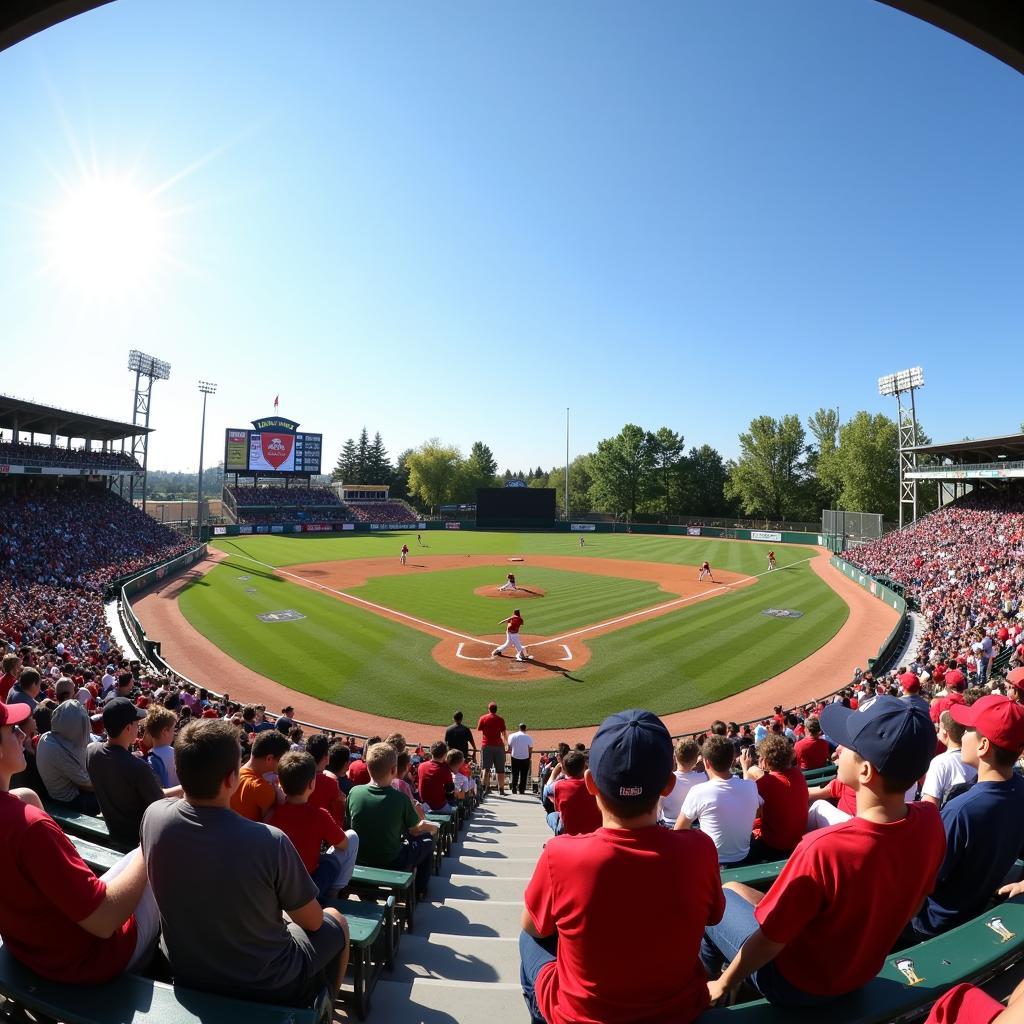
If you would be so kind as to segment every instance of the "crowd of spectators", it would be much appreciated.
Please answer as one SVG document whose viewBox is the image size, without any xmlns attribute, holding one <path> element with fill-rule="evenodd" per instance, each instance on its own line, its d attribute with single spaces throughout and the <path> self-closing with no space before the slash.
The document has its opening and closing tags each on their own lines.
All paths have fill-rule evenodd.
<svg viewBox="0 0 1024 1024">
<path fill-rule="evenodd" d="M 248 487 L 230 486 L 225 489 L 234 500 L 234 509 L 237 522 L 241 524 L 263 524 L 286 523 L 304 520 L 335 523 L 351 521 L 352 515 L 348 506 L 342 502 L 334 491 L 326 487 L 302 487 L 286 488 L 278 486 Z"/>
<path fill-rule="evenodd" d="M 420 519 L 419 513 L 412 509 L 406 502 L 394 499 L 384 502 L 353 502 L 350 506 L 353 518 L 358 522 L 368 523 L 389 524 L 412 523 Z"/>
<path fill-rule="evenodd" d="M 34 444 L 0 441 L 0 465 L 22 465 L 54 467 L 73 469 L 141 471 L 141 467 L 131 453 L 111 450 L 107 451 L 63 447 L 44 444 Z"/>
<path fill-rule="evenodd" d="M 1024 663 L 1024 625 L 1020 618 L 1022 592 L 1024 588 L 1024 491 L 1016 486 L 993 491 L 977 490 L 899 532 L 893 532 L 873 542 L 844 552 L 843 557 L 869 574 L 887 577 L 905 588 L 906 594 L 919 605 L 924 624 L 915 658 L 924 671 L 932 672 L 952 654 L 976 671 L 987 674 L 994 658 L 1007 649 L 1013 651 L 1012 666 Z"/>
</svg>

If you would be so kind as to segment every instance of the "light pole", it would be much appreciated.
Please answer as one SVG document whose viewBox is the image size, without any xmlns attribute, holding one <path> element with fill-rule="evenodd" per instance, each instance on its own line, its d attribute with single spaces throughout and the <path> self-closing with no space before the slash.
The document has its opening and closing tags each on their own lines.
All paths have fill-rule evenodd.
<svg viewBox="0 0 1024 1024">
<path fill-rule="evenodd" d="M 924 377 L 922 367 L 915 367 L 879 378 L 879 395 L 896 397 L 898 409 L 899 478 L 899 529 L 905 525 L 905 507 L 909 512 L 910 523 L 917 520 L 917 480 L 909 475 L 916 467 L 917 424 L 914 391 L 924 385 Z M 902 396 L 909 394 L 910 400 L 909 408 L 903 404 Z"/>
<path fill-rule="evenodd" d="M 202 502 L 203 467 L 203 457 L 205 434 L 205 417 L 207 396 L 216 392 L 217 384 L 199 380 L 198 385 L 199 390 L 203 395 L 203 404 L 200 449 L 197 494 L 197 512 L 198 540 L 202 540 L 203 507 Z"/>
</svg>

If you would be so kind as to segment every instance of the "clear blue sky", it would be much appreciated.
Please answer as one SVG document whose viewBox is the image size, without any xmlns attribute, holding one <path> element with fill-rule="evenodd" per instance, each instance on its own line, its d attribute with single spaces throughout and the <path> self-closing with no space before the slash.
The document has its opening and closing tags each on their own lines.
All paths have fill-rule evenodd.
<svg viewBox="0 0 1024 1024">
<path fill-rule="evenodd" d="M 476 438 L 490 443 L 503 469 L 561 463 L 566 405 L 573 406 L 573 454 L 631 422 L 672 428 L 734 456 L 738 434 L 755 414 L 810 413 L 821 405 L 895 412 L 876 392 L 877 376 L 920 363 L 927 373 L 918 413 L 936 441 L 1014 431 L 1024 416 L 1017 367 L 1024 332 L 1022 214 L 1024 77 L 953 37 L 871 0 L 697 0 L 475 4 L 119 0 L 0 53 L 0 319 L 3 349 L 0 391 L 126 419 L 132 411 L 127 349 L 138 346 L 172 362 L 172 380 L 156 385 L 151 467 L 196 468 L 201 377 L 220 384 L 209 408 L 207 463 L 220 459 L 223 430 L 269 413 L 279 392 L 282 412 L 325 435 L 325 464 L 363 424 L 380 431 L 393 454 L 434 434 L 467 450 Z M 90 226 L 87 196 L 99 194 L 112 216 Z"/>
</svg>

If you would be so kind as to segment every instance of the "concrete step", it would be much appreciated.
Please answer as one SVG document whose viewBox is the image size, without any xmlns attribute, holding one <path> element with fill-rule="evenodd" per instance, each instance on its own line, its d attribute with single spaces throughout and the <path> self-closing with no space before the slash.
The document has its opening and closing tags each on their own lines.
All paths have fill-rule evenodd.
<svg viewBox="0 0 1024 1024">
<path fill-rule="evenodd" d="M 533 872 L 521 876 L 505 877 L 470 877 L 463 881 L 439 877 L 432 878 L 430 885 L 430 897 L 432 901 L 447 901 L 451 899 L 470 900 L 497 900 L 522 901 L 526 886 Z"/>
<path fill-rule="evenodd" d="M 381 978 L 373 994 L 368 1024 L 475 1024 L 479 1022 L 521 1022 L 528 1019 L 519 984 L 484 984 L 452 983 L 422 979 L 417 980 L 411 985 Z"/>
<path fill-rule="evenodd" d="M 517 937 L 520 930 L 523 903 L 521 898 L 501 901 L 491 900 L 449 898 L 442 904 L 427 904 L 417 907 L 414 920 L 413 935 L 443 934 L 447 936 L 454 935 L 492 937 Z M 398 959 L 404 959 L 404 953 L 400 947 Z"/>
<path fill-rule="evenodd" d="M 531 876 L 537 857 L 510 858 L 499 860 L 461 855 L 457 860 L 446 859 L 442 868 L 442 875 L 447 874 L 452 881 L 458 881 L 475 877 L 494 877 L 501 878 Z"/>
<path fill-rule="evenodd" d="M 430 936 L 411 934 L 403 937 L 398 962 L 388 980 L 412 983 L 421 977 L 460 982 L 518 983 L 520 964 L 517 938 L 487 937 L 435 933 Z"/>
</svg>

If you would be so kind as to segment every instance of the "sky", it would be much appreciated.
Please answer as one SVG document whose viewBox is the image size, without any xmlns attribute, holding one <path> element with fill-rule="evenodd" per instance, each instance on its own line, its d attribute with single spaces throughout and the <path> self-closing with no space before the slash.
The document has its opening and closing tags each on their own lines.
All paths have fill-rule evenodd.
<svg viewBox="0 0 1024 1024">
<path fill-rule="evenodd" d="M 1016 362 L 1024 326 L 1021 292 L 1024 226 L 1024 77 L 962 41 L 873 0 L 678 0 L 423 4 L 248 0 L 118 0 L 0 52 L 0 392 L 124 420 L 133 414 L 128 352 L 135 347 L 171 363 L 171 379 L 154 385 L 149 467 L 193 471 L 199 460 L 200 378 L 219 385 L 208 403 L 206 465 L 222 458 L 223 431 L 279 410 L 323 438 L 326 471 L 346 437 L 379 430 L 392 456 L 434 435 L 467 451 L 476 439 L 490 444 L 502 470 L 563 463 L 567 406 L 573 456 L 632 421 L 652 430 L 664 425 L 732 457 L 752 416 L 811 413 L 821 406 L 895 414 L 895 400 L 877 396 L 877 377 L 920 364 L 919 422 L 936 441 L 1014 432 L 1024 418 Z"/>
</svg>

